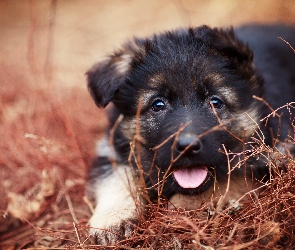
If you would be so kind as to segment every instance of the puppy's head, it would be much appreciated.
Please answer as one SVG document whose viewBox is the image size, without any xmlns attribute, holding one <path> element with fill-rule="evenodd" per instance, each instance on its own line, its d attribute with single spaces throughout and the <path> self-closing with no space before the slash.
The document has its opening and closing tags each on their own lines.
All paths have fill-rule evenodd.
<svg viewBox="0 0 295 250">
<path fill-rule="evenodd" d="M 88 85 L 92 96 L 99 107 L 105 107 L 109 102 L 113 102 L 115 106 L 124 117 L 118 128 L 114 138 L 116 151 L 126 158 L 129 151 L 125 149 L 136 133 L 136 123 L 140 128 L 140 135 L 143 139 L 141 160 L 144 167 L 148 168 L 155 164 L 163 176 L 167 177 L 168 188 L 185 193 L 194 193 L 203 191 L 210 186 L 215 179 L 221 179 L 228 171 L 228 163 L 224 150 L 236 152 L 242 149 L 242 145 L 253 132 L 253 125 L 258 124 L 261 113 L 261 105 L 253 100 L 253 95 L 263 96 L 263 82 L 253 67 L 253 54 L 248 47 L 235 38 L 233 30 L 212 29 L 206 26 L 198 28 L 168 32 L 145 39 L 136 39 L 126 44 L 119 50 L 102 62 L 96 65 L 87 73 L 88 79 Z M 158 180 L 158 173 L 151 171 L 152 179 Z"/>
</svg>

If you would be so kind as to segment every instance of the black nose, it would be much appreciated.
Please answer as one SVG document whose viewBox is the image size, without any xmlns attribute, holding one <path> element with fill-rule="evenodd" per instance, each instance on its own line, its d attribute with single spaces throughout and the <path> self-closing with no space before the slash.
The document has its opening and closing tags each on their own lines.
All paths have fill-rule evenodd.
<svg viewBox="0 0 295 250">
<path fill-rule="evenodd" d="M 178 139 L 176 146 L 176 150 L 180 153 L 183 153 L 188 156 L 192 156 L 197 154 L 201 151 L 202 145 L 197 135 L 186 133 L 185 134 L 181 134 Z"/>
</svg>

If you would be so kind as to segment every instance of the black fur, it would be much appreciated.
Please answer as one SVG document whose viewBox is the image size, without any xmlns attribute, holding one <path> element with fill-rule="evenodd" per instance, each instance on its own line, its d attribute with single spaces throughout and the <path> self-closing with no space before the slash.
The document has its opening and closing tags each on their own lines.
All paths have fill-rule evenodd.
<svg viewBox="0 0 295 250">
<path fill-rule="evenodd" d="M 237 28 L 235 32 L 238 38 L 249 44 L 250 48 L 254 53 L 254 65 L 266 81 L 265 96 L 266 101 L 270 104 L 273 109 L 279 108 L 287 103 L 295 101 L 295 54 L 289 46 L 289 45 L 279 38 L 280 37 L 291 44 L 295 49 L 295 27 L 289 25 L 276 24 L 272 25 L 247 25 Z M 290 119 L 288 112 L 284 109 L 278 113 L 285 112 L 281 119 L 281 128 L 279 132 L 280 139 L 284 140 L 290 132 Z M 271 119 L 269 126 L 273 131 L 276 136 L 278 125 L 278 119 Z"/>
<path fill-rule="evenodd" d="M 163 33 L 146 39 L 135 39 L 125 45 L 103 62 L 96 65 L 87 73 L 89 90 L 97 105 L 104 108 L 111 101 L 117 114 L 123 114 L 124 118 L 116 130 L 114 136 L 114 147 L 120 163 L 128 164 L 128 157 L 130 153 L 130 142 L 135 134 L 136 118 L 139 108 L 141 113 L 138 119 L 142 140 L 136 140 L 140 144 L 140 155 L 147 187 L 154 187 L 150 192 L 151 197 L 156 197 L 158 193 L 158 185 L 154 186 L 171 165 L 170 174 L 176 169 L 184 167 L 189 168 L 208 166 L 210 173 L 203 185 L 197 188 L 181 188 L 171 174 L 165 181 L 163 195 L 168 198 L 175 193 L 181 193 L 191 195 L 202 193 L 216 181 L 227 179 L 228 163 L 224 148 L 229 152 L 241 153 L 252 135 L 245 136 L 244 125 L 252 121 L 238 119 L 246 112 L 255 111 L 254 121 L 261 125 L 266 136 L 266 143 L 272 145 L 272 139 L 268 129 L 259 121 L 271 111 L 263 103 L 253 98 L 254 95 L 265 99 L 275 108 L 288 102 L 295 101 L 295 56 L 291 49 L 277 37 L 280 30 L 286 30 L 282 33 L 289 36 L 284 38 L 294 44 L 295 28 L 280 26 L 271 27 L 263 26 L 249 26 L 238 29 L 237 34 L 243 41 L 236 38 L 233 29 L 221 29 L 202 26 L 197 28 L 192 28 Z M 156 151 L 155 148 L 185 125 L 185 128 Z M 267 171 L 262 171 L 264 163 L 256 162 L 256 168 L 262 177 Z M 195 148 L 183 154 L 183 149 L 190 144 Z M 175 158 L 181 155 L 178 160 L 171 164 L 171 151 Z M 272 90 L 277 88 L 284 90 L 284 95 Z M 286 137 L 287 127 L 281 132 Z M 105 163 L 98 163 L 97 167 L 105 166 Z M 116 118 L 112 119 L 111 128 L 115 122 Z M 152 93 L 147 99 L 146 92 Z M 242 168 L 235 171 L 245 172 Z M 227 97 L 232 93 L 234 98 Z M 233 160 L 232 166 L 238 162 Z M 134 158 L 132 164 L 136 167 Z M 96 170 L 96 176 L 101 172 Z M 222 127 L 218 118 L 223 122 Z M 214 110 L 211 104 L 215 104 Z"/>
</svg>

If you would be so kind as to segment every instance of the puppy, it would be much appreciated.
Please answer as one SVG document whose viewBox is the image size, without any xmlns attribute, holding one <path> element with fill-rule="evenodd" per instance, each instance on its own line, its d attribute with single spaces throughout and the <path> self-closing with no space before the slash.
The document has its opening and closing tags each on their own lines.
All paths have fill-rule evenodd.
<svg viewBox="0 0 295 250">
<path fill-rule="evenodd" d="M 238 199 L 263 179 L 267 179 L 268 168 L 262 160 L 253 159 L 252 152 L 257 146 L 253 142 L 254 135 L 268 145 L 273 145 L 276 133 L 276 124 L 269 120 L 266 127 L 260 120 L 271 112 L 261 97 L 275 109 L 288 102 L 295 101 L 295 57 L 288 45 L 278 38 L 279 35 L 292 44 L 294 40 L 295 28 L 278 25 L 272 26 L 245 26 L 236 30 L 216 28 L 204 26 L 167 32 L 144 39 L 134 38 L 87 72 L 89 90 L 98 107 L 109 107 L 110 129 L 107 137 L 99 142 L 98 156 L 90 172 L 88 190 L 96 201 L 95 211 L 90 221 L 91 232 L 100 244 L 109 245 L 124 237 L 128 237 L 132 232 L 132 226 L 138 219 L 138 209 L 144 212 L 144 204 L 157 201 L 161 197 L 169 198 L 171 206 L 181 207 L 185 209 L 195 209 L 217 197 L 222 197 L 218 200 L 220 208 L 230 199 Z M 279 132 L 285 138 L 288 133 L 288 116 Z"/>
</svg>

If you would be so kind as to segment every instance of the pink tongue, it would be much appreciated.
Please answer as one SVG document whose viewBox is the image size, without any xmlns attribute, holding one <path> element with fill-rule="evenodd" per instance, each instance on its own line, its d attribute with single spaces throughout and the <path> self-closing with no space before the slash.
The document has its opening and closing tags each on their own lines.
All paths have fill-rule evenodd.
<svg viewBox="0 0 295 250">
<path fill-rule="evenodd" d="M 208 168 L 206 167 L 199 167 L 201 168 L 197 168 L 187 169 L 189 168 L 180 169 L 176 171 L 173 173 L 176 180 L 179 185 L 184 188 L 196 188 L 202 184 L 205 180 L 208 172 Z"/>
</svg>

